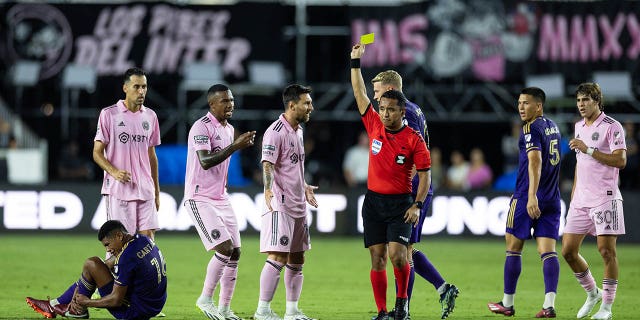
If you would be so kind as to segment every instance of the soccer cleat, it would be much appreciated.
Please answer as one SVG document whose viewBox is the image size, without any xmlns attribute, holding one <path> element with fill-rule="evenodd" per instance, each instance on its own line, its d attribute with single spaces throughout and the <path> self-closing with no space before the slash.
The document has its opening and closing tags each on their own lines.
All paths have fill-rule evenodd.
<svg viewBox="0 0 640 320">
<path fill-rule="evenodd" d="M 74 312 L 73 310 L 69 309 L 69 310 L 65 312 L 64 317 L 79 319 L 88 319 L 89 317 L 88 309 L 83 312 Z"/>
<path fill-rule="evenodd" d="M 220 314 L 224 317 L 225 320 L 244 320 L 238 316 L 230 309 L 222 311 L 223 310 L 218 310 Z"/>
<path fill-rule="evenodd" d="M 69 305 L 67 304 L 59 304 L 52 306 L 54 311 L 57 315 L 64 316 L 67 311 L 68 311 L 69 307 Z"/>
<path fill-rule="evenodd" d="M 26 297 L 26 301 L 29 306 L 30 306 L 38 313 L 49 319 L 57 317 L 54 309 L 51 305 L 49 299 L 45 300 L 33 299 L 35 298 L 30 297 Z"/>
<path fill-rule="evenodd" d="M 439 301 L 441 305 L 442 309 L 441 319 L 446 319 L 453 311 L 455 307 L 455 301 L 459 294 L 459 289 L 455 285 L 451 284 L 446 284 L 445 288 L 445 292 L 441 295 Z"/>
<path fill-rule="evenodd" d="M 494 303 L 488 303 L 488 307 L 491 312 L 498 314 L 502 314 L 505 316 L 511 316 L 515 315 L 515 310 L 513 306 L 509 307 L 505 307 L 502 303 L 501 300 L 500 302 Z"/>
<path fill-rule="evenodd" d="M 298 310 L 297 312 L 290 314 L 285 313 L 284 320 L 318 320 L 305 315 L 302 311 Z"/>
<path fill-rule="evenodd" d="M 271 310 L 266 311 L 268 312 L 261 313 L 257 313 L 259 312 L 254 313 L 254 320 L 282 320 L 276 313 Z"/>
<path fill-rule="evenodd" d="M 406 298 L 396 298 L 395 308 L 394 309 L 395 311 L 393 319 L 396 320 L 408 320 L 408 299 Z"/>
<path fill-rule="evenodd" d="M 544 308 L 539 311 L 535 316 L 535 318 L 556 318 L 556 313 L 554 307 L 547 307 L 549 308 Z"/>
<path fill-rule="evenodd" d="M 166 317 L 166 314 L 162 312 L 159 312 L 158 314 L 153 317 L 156 318 L 161 318 Z"/>
<path fill-rule="evenodd" d="M 612 319 L 612 311 L 600 310 L 598 312 L 591 316 L 591 319 L 604 320 L 608 320 Z"/>
<path fill-rule="evenodd" d="M 378 315 L 373 317 L 372 320 L 388 320 L 390 319 L 388 313 L 387 313 L 383 310 L 381 310 Z"/>
<path fill-rule="evenodd" d="M 592 311 L 596 304 L 602 300 L 602 291 L 598 288 L 596 288 L 597 292 L 595 297 L 592 297 L 588 295 L 586 300 L 582 307 L 579 310 L 577 314 L 577 318 L 582 318 L 587 316 Z"/>
<path fill-rule="evenodd" d="M 196 307 L 203 312 L 205 316 L 209 319 L 214 320 L 225 320 L 225 317 L 220 313 L 212 302 L 202 303 L 196 302 Z"/>
</svg>

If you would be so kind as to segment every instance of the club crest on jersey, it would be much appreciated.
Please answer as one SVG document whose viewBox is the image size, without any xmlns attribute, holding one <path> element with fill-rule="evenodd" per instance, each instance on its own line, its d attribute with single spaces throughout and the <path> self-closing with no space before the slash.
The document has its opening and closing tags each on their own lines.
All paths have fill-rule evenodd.
<svg viewBox="0 0 640 320">
<path fill-rule="evenodd" d="M 591 137 L 593 141 L 597 141 L 599 138 L 599 134 L 598 132 L 594 132 L 592 135 L 592 137 Z"/>
<path fill-rule="evenodd" d="M 220 231 L 217 229 L 215 229 L 211 231 L 211 237 L 215 240 L 219 239 L 221 235 Z"/>
<path fill-rule="evenodd" d="M 279 239 L 280 245 L 285 246 L 287 246 L 289 243 L 289 238 L 287 236 L 283 236 Z"/>
<path fill-rule="evenodd" d="M 401 155 L 397 155 L 395 160 L 397 164 L 400 164 L 401 165 L 405 163 L 406 157 L 405 155 L 399 154 Z"/>
<path fill-rule="evenodd" d="M 376 139 L 373 139 L 371 146 L 371 150 L 373 154 L 373 155 L 377 155 L 381 150 L 382 146 L 383 143 L 380 141 Z"/>
<path fill-rule="evenodd" d="M 145 131 L 148 131 L 150 126 L 148 122 L 147 121 L 143 121 L 142 126 Z"/>
</svg>

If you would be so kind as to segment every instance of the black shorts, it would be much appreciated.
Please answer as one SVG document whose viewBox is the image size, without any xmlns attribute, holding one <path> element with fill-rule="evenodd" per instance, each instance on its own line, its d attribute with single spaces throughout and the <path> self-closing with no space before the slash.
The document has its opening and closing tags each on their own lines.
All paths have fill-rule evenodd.
<svg viewBox="0 0 640 320">
<path fill-rule="evenodd" d="M 362 211 L 364 230 L 364 244 L 367 248 L 372 245 L 384 243 L 395 242 L 408 245 L 411 236 L 412 228 L 412 224 L 404 222 L 404 216 L 408 208 L 413 204 L 413 200 L 410 194 L 384 195 L 368 190 L 365 196 Z"/>
</svg>

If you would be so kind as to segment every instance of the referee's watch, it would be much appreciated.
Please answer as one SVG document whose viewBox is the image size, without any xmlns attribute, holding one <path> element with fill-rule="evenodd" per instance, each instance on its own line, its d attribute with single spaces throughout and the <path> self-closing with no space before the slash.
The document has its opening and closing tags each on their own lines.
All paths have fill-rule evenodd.
<svg viewBox="0 0 640 320">
<path fill-rule="evenodd" d="M 423 202 L 421 201 L 415 201 L 414 203 L 418 209 L 422 209 L 423 207 Z"/>
</svg>

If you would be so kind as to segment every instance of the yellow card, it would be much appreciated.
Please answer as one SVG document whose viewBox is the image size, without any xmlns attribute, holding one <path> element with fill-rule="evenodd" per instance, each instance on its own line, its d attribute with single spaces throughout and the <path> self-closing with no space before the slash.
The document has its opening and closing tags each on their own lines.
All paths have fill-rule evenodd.
<svg viewBox="0 0 640 320">
<path fill-rule="evenodd" d="M 365 45 L 368 44 L 374 43 L 375 38 L 374 33 L 370 33 L 368 34 L 362 35 L 360 38 L 360 43 Z"/>
</svg>

